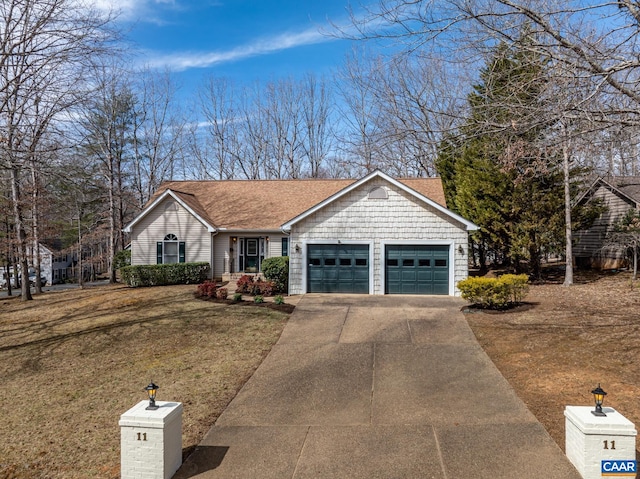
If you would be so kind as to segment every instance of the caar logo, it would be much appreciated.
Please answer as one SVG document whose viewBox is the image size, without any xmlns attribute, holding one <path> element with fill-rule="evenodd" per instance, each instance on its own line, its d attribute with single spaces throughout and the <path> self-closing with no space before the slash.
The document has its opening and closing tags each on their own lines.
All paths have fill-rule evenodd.
<svg viewBox="0 0 640 479">
<path fill-rule="evenodd" d="M 602 477 L 635 477 L 637 470 L 637 462 L 634 460 L 602 460 L 601 465 Z"/>
</svg>

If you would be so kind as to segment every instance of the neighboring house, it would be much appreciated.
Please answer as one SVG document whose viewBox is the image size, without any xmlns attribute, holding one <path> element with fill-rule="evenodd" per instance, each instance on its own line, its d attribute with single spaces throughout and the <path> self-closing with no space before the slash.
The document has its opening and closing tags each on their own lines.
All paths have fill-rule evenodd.
<svg viewBox="0 0 640 479">
<path fill-rule="evenodd" d="M 595 199 L 601 199 L 606 209 L 596 220 L 590 228 L 574 232 L 574 240 L 573 253 L 576 265 L 580 267 L 591 267 L 601 269 L 613 269 L 626 266 L 626 259 L 623 251 L 604 247 L 604 241 L 607 235 L 618 221 L 631 209 L 638 209 L 640 205 L 640 177 L 614 177 L 607 180 L 600 178 L 596 179 L 591 186 L 578 200 L 578 204 L 585 204 Z"/>
<path fill-rule="evenodd" d="M 289 293 L 326 292 L 384 294 L 458 294 L 456 283 L 468 276 L 468 232 L 478 228 L 475 224 L 446 209 L 441 180 L 437 178 L 396 180 L 377 170 L 358 181 L 334 179 L 284 180 L 179 181 L 164 183 L 144 209 L 125 229 L 131 236 L 132 265 L 202 261 L 211 263 L 213 278 L 230 279 L 246 273 L 260 273 L 263 259 L 278 256 L 290 256 Z"/>
<path fill-rule="evenodd" d="M 65 253 L 59 253 L 53 258 L 52 271 L 52 284 L 64 283 L 69 279 L 74 279 L 76 276 L 75 265 L 77 261 L 77 254 L 74 252 L 67 252 Z"/>
</svg>

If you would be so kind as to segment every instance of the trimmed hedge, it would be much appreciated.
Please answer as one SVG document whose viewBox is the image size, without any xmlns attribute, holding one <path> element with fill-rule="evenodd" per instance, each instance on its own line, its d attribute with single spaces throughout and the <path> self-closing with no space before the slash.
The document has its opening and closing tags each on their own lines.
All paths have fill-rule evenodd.
<svg viewBox="0 0 640 479">
<path fill-rule="evenodd" d="M 459 282 L 457 287 L 460 289 L 462 298 L 476 304 L 481 307 L 489 309 L 500 309 L 508 307 L 510 305 L 521 303 L 528 292 L 528 277 L 524 274 L 519 275 L 507 274 L 497 278 L 471 277 Z"/>
<path fill-rule="evenodd" d="M 207 279 L 210 271 L 210 266 L 208 262 L 200 262 L 198 263 L 186 263 L 143 265 L 137 265 L 124 267 L 120 269 L 122 281 L 128 285 L 134 287 L 155 286 L 181 284 L 196 284 L 201 283 Z"/>
<path fill-rule="evenodd" d="M 285 293 L 288 291 L 289 269 L 289 256 L 281 256 L 279 257 L 272 257 L 264 259 L 261 265 L 263 273 L 266 279 L 274 284 L 274 293 Z"/>
</svg>

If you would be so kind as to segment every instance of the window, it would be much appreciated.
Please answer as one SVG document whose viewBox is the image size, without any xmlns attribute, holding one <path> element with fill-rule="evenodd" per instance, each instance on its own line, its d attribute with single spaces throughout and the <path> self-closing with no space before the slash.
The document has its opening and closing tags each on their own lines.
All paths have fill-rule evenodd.
<svg viewBox="0 0 640 479">
<path fill-rule="evenodd" d="M 388 260 L 387 258 L 387 266 L 398 266 L 398 259 L 393 259 L 389 258 Z"/>
<path fill-rule="evenodd" d="M 351 266 L 351 259 L 349 258 L 340 258 L 339 261 L 340 266 Z"/>
<path fill-rule="evenodd" d="M 324 261 L 324 265 L 327 266 L 335 266 L 336 264 L 336 259 L 334 258 L 325 258 Z"/>
<path fill-rule="evenodd" d="M 430 265 L 430 259 L 419 259 L 419 267 L 429 267 Z"/>
<path fill-rule="evenodd" d="M 435 262 L 435 266 L 438 267 L 446 267 L 447 265 L 447 261 L 444 259 L 436 259 Z"/>
<path fill-rule="evenodd" d="M 309 265 L 312 266 L 319 266 L 321 265 L 321 261 L 320 258 L 310 258 L 309 261 Z"/>
<path fill-rule="evenodd" d="M 412 259 L 403 259 L 402 265 L 405 267 L 413 267 L 414 265 L 414 260 Z"/>
<path fill-rule="evenodd" d="M 367 266 L 367 259 L 365 258 L 356 258 L 355 262 L 356 266 Z"/>
<path fill-rule="evenodd" d="M 164 264 L 185 263 L 185 241 L 178 241 L 177 235 L 171 234 L 167 234 L 162 242 L 157 242 L 157 264 Z"/>
<path fill-rule="evenodd" d="M 289 256 L 289 238 L 285 237 L 284 236 L 281 240 L 281 255 L 284 256 Z"/>
</svg>

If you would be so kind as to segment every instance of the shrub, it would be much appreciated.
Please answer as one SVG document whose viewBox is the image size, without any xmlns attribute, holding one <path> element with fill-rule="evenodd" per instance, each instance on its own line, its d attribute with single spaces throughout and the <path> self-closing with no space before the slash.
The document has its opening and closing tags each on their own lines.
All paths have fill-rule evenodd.
<svg viewBox="0 0 640 479">
<path fill-rule="evenodd" d="M 252 286 L 254 282 L 254 277 L 247 275 L 243 275 L 237 280 L 237 284 L 236 291 L 247 294 L 250 293 Z"/>
<path fill-rule="evenodd" d="M 116 270 L 131 264 L 131 250 L 121 250 L 114 255 L 113 264 L 113 268 Z"/>
<path fill-rule="evenodd" d="M 516 304 L 522 302 L 528 291 L 528 279 L 527 275 L 516 275 L 509 274 L 496 278 L 472 277 L 459 282 L 458 287 L 461 292 L 462 298 L 476 304 L 481 307 L 491 309 L 499 309 L 504 308 L 511 304 Z"/>
<path fill-rule="evenodd" d="M 235 302 L 238 302 L 242 300 L 242 293 L 234 293 L 232 300 Z"/>
<path fill-rule="evenodd" d="M 228 296 L 228 289 L 226 288 L 220 288 L 216 291 L 216 295 L 217 299 L 222 300 L 226 300 Z"/>
<path fill-rule="evenodd" d="M 210 269 L 210 263 L 203 262 L 199 263 L 187 263 L 143 265 L 128 266 L 121 268 L 121 279 L 128 285 L 133 287 L 181 284 L 196 284 L 204 282 L 208 277 Z"/>
<path fill-rule="evenodd" d="M 257 303 L 263 303 L 264 301 L 264 299 L 262 295 L 256 295 L 254 298 L 254 302 Z"/>
<path fill-rule="evenodd" d="M 274 302 L 275 304 L 280 305 L 285 303 L 285 301 L 282 295 L 277 295 L 276 297 L 275 295 Z"/>
<path fill-rule="evenodd" d="M 266 281 L 259 279 L 252 283 L 249 289 L 249 294 L 253 295 L 272 296 L 274 293 L 274 283 L 270 281 Z"/>
<path fill-rule="evenodd" d="M 198 285 L 197 290 L 197 295 L 201 297 L 205 297 L 212 298 L 216 296 L 217 283 L 214 281 L 208 280 Z"/>
<path fill-rule="evenodd" d="M 275 257 L 267 258 L 262 261 L 262 270 L 265 278 L 273 283 L 274 287 L 274 293 L 286 293 L 288 290 L 289 266 L 289 256 L 281 256 L 279 257 Z"/>
</svg>

